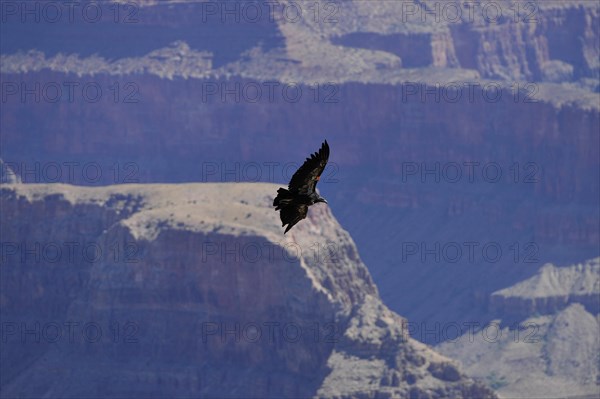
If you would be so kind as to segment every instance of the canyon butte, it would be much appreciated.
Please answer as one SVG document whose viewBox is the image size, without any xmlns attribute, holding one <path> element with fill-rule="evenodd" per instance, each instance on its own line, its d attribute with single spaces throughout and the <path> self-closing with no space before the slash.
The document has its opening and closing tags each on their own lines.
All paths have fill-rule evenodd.
<svg viewBox="0 0 600 399">
<path fill-rule="evenodd" d="M 0 305 L 3 327 L 2 378 L 0 386 L 4 397 L 213 397 L 436 398 L 496 398 L 492 390 L 464 375 L 454 362 L 406 335 L 403 318 L 386 308 L 348 233 L 342 229 L 326 206 L 312 208 L 308 218 L 283 238 L 277 215 L 270 206 L 277 186 L 263 183 L 207 184 L 125 185 L 92 188 L 55 184 L 3 184 L 1 190 L 3 253 Z"/>
</svg>

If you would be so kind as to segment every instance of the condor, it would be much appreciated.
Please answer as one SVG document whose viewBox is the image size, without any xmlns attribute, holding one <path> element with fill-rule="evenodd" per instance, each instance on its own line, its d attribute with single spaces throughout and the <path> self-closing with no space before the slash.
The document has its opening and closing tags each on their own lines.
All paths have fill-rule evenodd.
<svg viewBox="0 0 600 399">
<path fill-rule="evenodd" d="M 279 188 L 277 192 L 278 194 L 273 202 L 276 211 L 279 210 L 282 227 L 288 225 L 283 234 L 288 232 L 292 227 L 307 216 L 308 207 L 319 202 L 328 203 L 325 199 L 319 196 L 316 191 L 316 186 L 322 173 L 326 166 L 329 156 L 329 145 L 325 139 L 319 151 L 312 154 L 296 172 L 292 177 L 287 189 L 283 188 Z"/>
</svg>

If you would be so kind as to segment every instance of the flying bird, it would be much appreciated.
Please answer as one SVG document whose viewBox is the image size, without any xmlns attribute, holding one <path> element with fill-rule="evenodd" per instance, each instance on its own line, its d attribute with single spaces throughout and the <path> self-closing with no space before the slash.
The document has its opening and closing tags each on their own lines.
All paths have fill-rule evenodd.
<svg viewBox="0 0 600 399">
<path fill-rule="evenodd" d="M 307 216 L 308 207 L 316 203 L 322 202 L 327 204 L 326 200 L 318 195 L 316 191 L 316 186 L 325 167 L 328 161 L 329 155 L 329 146 L 326 139 L 317 153 L 312 154 L 294 174 L 287 188 L 279 188 L 277 192 L 278 194 L 273 202 L 276 211 L 280 209 L 280 218 L 282 222 L 282 227 L 287 225 L 284 234 L 288 232 L 292 227 Z"/>
</svg>

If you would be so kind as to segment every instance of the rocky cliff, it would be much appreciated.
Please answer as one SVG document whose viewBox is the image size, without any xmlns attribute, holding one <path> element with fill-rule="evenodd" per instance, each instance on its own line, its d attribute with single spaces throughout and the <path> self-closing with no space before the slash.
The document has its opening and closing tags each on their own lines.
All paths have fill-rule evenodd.
<svg viewBox="0 0 600 399">
<path fill-rule="evenodd" d="M 484 380 L 497 391 L 500 397 L 513 398 L 545 397 L 550 398 L 579 397 L 592 398 L 598 396 L 599 352 L 598 337 L 600 326 L 596 316 L 590 313 L 580 304 L 575 303 L 555 313 L 528 317 L 518 324 L 502 324 L 501 320 L 496 320 L 485 328 L 473 334 L 457 337 L 436 347 L 443 354 L 459 360 L 470 375 Z"/>
<path fill-rule="evenodd" d="M 350 236 L 341 228 L 326 206 L 312 208 L 307 219 L 283 237 L 277 214 L 270 207 L 277 186 L 269 184 L 124 185 L 90 188 L 62 185 L 3 185 L 0 192 L 2 215 L 1 311 L 3 340 L 1 389 L 3 396 L 118 397 L 199 397 L 410 397 L 495 397 L 491 390 L 465 377 L 453 363 L 407 335 L 402 318 L 384 306 Z"/>
<path fill-rule="evenodd" d="M 489 314 L 496 319 L 461 336 L 456 336 L 435 347 L 444 354 L 460 361 L 471 375 L 485 380 L 503 397 L 529 397 L 533 396 L 556 397 L 597 397 L 599 392 L 600 374 L 600 345 L 598 339 L 600 332 L 599 314 L 600 306 L 600 272 L 597 258 L 579 264 L 563 267 L 548 264 L 542 267 L 537 274 L 528 279 L 493 293 L 489 301 Z"/>
<path fill-rule="evenodd" d="M 600 310 L 600 266 L 597 258 L 584 263 L 560 268 L 550 264 L 544 265 L 536 275 L 511 287 L 500 290 L 491 295 L 489 304 L 491 312 L 496 315 L 500 315 L 504 318 L 529 316 L 535 314 L 551 314 L 559 311 L 574 303 L 581 303 L 591 314 L 598 314 Z"/>
</svg>

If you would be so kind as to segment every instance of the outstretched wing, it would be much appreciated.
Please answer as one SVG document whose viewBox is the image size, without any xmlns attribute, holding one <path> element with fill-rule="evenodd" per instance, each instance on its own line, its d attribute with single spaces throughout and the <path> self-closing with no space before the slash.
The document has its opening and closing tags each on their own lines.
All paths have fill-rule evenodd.
<svg viewBox="0 0 600 399">
<path fill-rule="evenodd" d="M 328 161 L 329 155 L 329 147 L 327 141 L 325 140 L 319 151 L 312 154 L 294 174 L 289 184 L 288 188 L 291 192 L 309 195 L 315 192 L 316 185 Z"/>
</svg>

